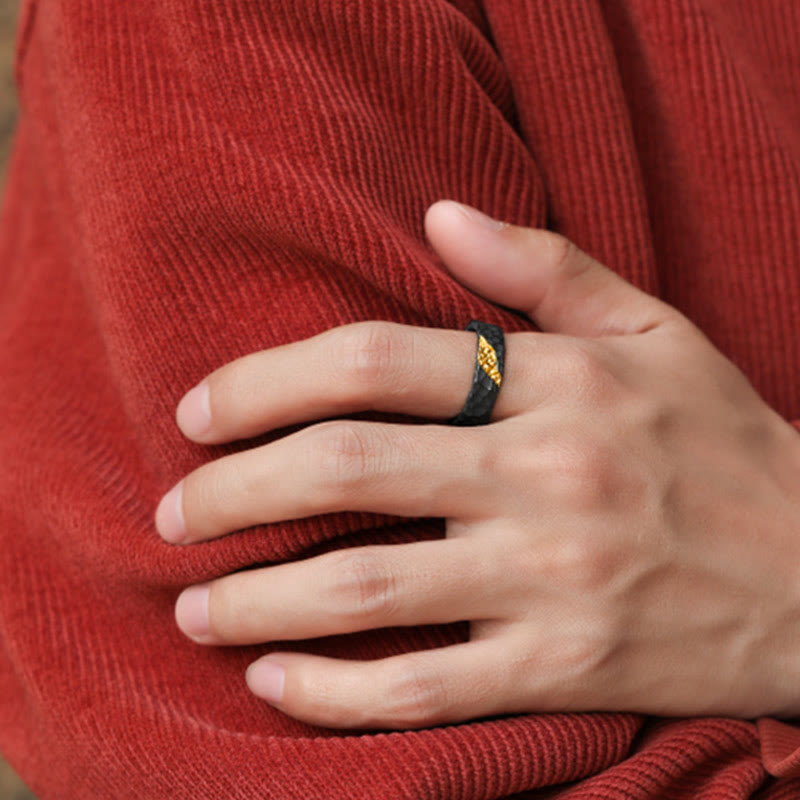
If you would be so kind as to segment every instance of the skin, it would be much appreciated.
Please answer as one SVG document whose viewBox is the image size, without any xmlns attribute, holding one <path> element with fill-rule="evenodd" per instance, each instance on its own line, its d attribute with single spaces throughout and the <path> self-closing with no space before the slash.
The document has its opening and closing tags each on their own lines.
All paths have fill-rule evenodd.
<svg viewBox="0 0 800 800">
<path fill-rule="evenodd" d="M 470 621 L 469 642 L 372 661 L 347 661 L 299 653 L 273 652 L 250 665 L 246 678 L 251 691 L 298 720 L 335 728 L 417 728 L 505 713 L 543 711 L 632 711 L 664 715 L 797 716 L 800 712 L 800 443 L 797 431 L 764 402 L 741 372 L 677 309 L 637 289 L 556 233 L 471 219 L 450 201 L 438 201 L 425 213 L 426 234 L 453 276 L 485 299 L 527 313 L 542 331 L 506 334 L 506 372 L 489 425 L 463 428 L 443 424 L 403 425 L 329 418 L 367 409 L 402 412 L 445 422 L 461 409 L 471 382 L 475 355 L 475 333 L 363 321 L 238 359 L 214 371 L 179 402 L 177 424 L 192 441 L 209 444 L 237 440 L 295 423 L 326 419 L 268 444 L 212 461 L 191 472 L 160 501 L 155 524 L 166 541 L 190 546 L 252 525 L 349 509 L 447 519 L 445 540 L 350 548 L 296 562 L 233 574 L 183 591 L 175 607 L 180 630 L 202 645 L 236 645 L 302 639 L 390 626 Z M 276 372 L 288 376 L 280 397 L 266 390 Z"/>
</svg>

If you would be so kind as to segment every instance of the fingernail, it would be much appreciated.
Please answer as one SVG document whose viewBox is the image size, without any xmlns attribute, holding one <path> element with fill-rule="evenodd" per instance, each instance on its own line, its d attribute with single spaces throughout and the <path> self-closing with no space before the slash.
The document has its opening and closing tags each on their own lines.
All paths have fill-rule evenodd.
<svg viewBox="0 0 800 800">
<path fill-rule="evenodd" d="M 496 231 L 502 230 L 509 224 L 492 218 L 472 207 L 451 201 L 464 216 L 469 220 L 480 225 L 485 228 Z"/>
<path fill-rule="evenodd" d="M 250 689 L 254 694 L 271 703 L 280 703 L 283 697 L 285 678 L 285 668 L 277 663 L 262 659 L 250 665 L 246 673 L 246 680 Z"/>
<path fill-rule="evenodd" d="M 209 395 L 209 383 L 204 380 L 183 396 L 178 405 L 176 413 L 178 425 L 185 434 L 190 437 L 202 436 L 211 428 L 211 417 Z"/>
<path fill-rule="evenodd" d="M 208 606 L 210 591 L 210 584 L 200 584 L 188 588 L 181 593 L 176 601 L 175 614 L 176 621 L 181 630 L 190 637 L 200 639 L 207 637 L 210 631 Z"/>
<path fill-rule="evenodd" d="M 180 544 L 186 537 L 186 528 L 183 514 L 182 501 L 183 481 L 177 484 L 166 494 L 162 498 L 157 508 L 155 516 L 155 527 L 164 540 L 172 544 Z"/>
</svg>

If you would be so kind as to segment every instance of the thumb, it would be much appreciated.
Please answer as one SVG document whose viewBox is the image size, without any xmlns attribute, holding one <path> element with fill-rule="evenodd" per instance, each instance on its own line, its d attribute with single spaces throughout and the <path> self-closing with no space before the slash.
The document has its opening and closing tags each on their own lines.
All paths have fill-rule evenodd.
<svg viewBox="0 0 800 800">
<path fill-rule="evenodd" d="M 523 311 L 544 331 L 580 336 L 597 336 L 643 332 L 683 316 L 674 307 L 640 290 L 594 259 L 562 235 L 546 230 L 521 227 L 492 220 L 474 209 L 448 200 L 441 200 L 430 206 L 425 217 L 425 227 L 429 240 L 455 278 L 475 292 L 500 305 Z"/>
</svg>

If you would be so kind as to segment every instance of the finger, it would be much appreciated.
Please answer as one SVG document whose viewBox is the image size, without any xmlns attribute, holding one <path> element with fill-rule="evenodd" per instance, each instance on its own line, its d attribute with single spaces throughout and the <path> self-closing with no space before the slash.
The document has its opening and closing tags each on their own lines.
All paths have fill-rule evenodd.
<svg viewBox="0 0 800 800">
<path fill-rule="evenodd" d="M 503 582 L 504 569 L 498 542 L 475 538 L 459 538 L 342 549 L 301 561 L 237 573 L 183 591 L 176 602 L 175 615 L 179 629 L 201 644 L 236 645 L 303 639 L 388 627 L 445 623 L 475 619 L 493 619 L 505 615 L 513 604 L 509 587 Z"/>
<path fill-rule="evenodd" d="M 477 337 L 473 332 L 411 326 L 379 320 L 339 326 L 310 338 L 244 356 L 219 368 L 181 399 L 177 409 L 177 423 L 186 436 L 206 444 L 245 438 L 287 425 L 365 410 L 396 412 L 442 420 L 455 416 L 462 408 L 470 388 L 475 367 Z M 543 383 L 528 374 L 554 346 L 544 338 L 528 333 L 506 335 L 505 377 L 509 377 L 498 396 L 491 418 L 492 422 L 516 415 L 535 401 L 531 388 Z M 526 337 L 523 351 L 520 336 Z"/>
<path fill-rule="evenodd" d="M 463 520 L 483 518 L 489 508 L 497 508 L 499 482 L 486 479 L 502 445 L 496 426 L 459 428 L 437 425 L 404 425 L 351 420 L 332 420 L 314 425 L 262 446 L 217 459 L 194 470 L 161 499 L 155 515 L 156 529 L 167 542 L 184 544 L 207 540 L 253 525 L 340 511 L 368 511 L 411 517 L 455 517 Z"/>
<path fill-rule="evenodd" d="M 497 640 L 463 642 L 443 648 L 400 655 L 374 661 L 351 661 L 294 653 L 273 653 L 251 664 L 246 677 L 250 690 L 293 717 L 311 724 L 337 728 L 375 728 L 406 729 L 432 726 L 518 710 L 526 698 L 514 692 L 515 679 L 513 661 L 505 659 Z"/>
<path fill-rule="evenodd" d="M 430 206 L 425 217 L 426 234 L 455 277 L 477 293 L 497 303 L 526 312 L 542 330 L 576 336 L 596 336 L 645 332 L 670 321 L 687 320 L 672 306 L 640 290 L 594 259 L 563 236 L 547 230 L 508 225 L 501 229 L 487 227 L 476 222 L 459 210 L 459 205 L 450 201 L 440 201 Z"/>
</svg>

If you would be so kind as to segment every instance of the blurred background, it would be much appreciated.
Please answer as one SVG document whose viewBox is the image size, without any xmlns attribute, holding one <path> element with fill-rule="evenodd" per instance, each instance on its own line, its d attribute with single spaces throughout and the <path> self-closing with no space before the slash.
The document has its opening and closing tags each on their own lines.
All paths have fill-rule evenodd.
<svg viewBox="0 0 800 800">
<path fill-rule="evenodd" d="M 3 183 L 11 138 L 16 118 L 16 101 L 12 76 L 13 48 L 17 15 L 18 0 L 0 0 L 0 184 Z M 35 800 L 33 796 L 0 757 L 0 800 Z"/>
<path fill-rule="evenodd" d="M 10 140 L 16 117 L 16 105 L 12 75 L 13 47 L 17 15 L 18 0 L 0 0 L 0 178 L 4 173 Z"/>
</svg>

